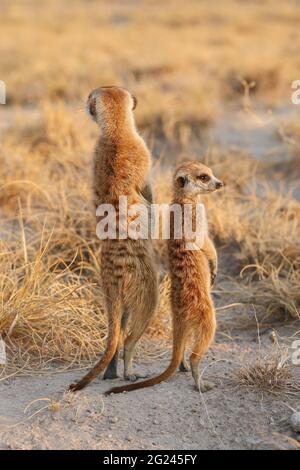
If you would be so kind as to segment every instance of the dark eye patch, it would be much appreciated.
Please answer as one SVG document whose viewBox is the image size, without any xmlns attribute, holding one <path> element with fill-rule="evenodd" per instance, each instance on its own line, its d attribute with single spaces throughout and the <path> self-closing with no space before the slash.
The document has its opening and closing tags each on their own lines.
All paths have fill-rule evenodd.
<svg viewBox="0 0 300 470">
<path fill-rule="evenodd" d="M 203 182 L 208 182 L 210 180 L 210 176 L 206 174 L 201 174 L 197 176 L 197 179 L 202 181 Z"/>
<path fill-rule="evenodd" d="M 186 181 L 185 177 L 181 176 L 180 175 L 177 179 L 177 180 L 179 187 L 183 188 L 185 185 Z"/>
<path fill-rule="evenodd" d="M 94 99 L 95 100 L 91 100 L 89 110 L 90 110 L 90 114 L 94 117 L 96 117 L 96 100 Z"/>
<path fill-rule="evenodd" d="M 132 110 L 136 110 L 135 109 L 137 105 L 137 98 L 133 95 L 132 94 L 133 106 Z"/>
</svg>

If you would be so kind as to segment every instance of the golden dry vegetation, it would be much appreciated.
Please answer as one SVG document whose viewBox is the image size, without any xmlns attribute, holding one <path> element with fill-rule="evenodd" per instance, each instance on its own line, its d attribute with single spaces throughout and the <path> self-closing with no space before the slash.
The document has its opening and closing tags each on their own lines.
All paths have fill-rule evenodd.
<svg viewBox="0 0 300 470">
<path fill-rule="evenodd" d="M 294 2 L 266 1 L 262 2 L 224 1 L 217 2 L 187 1 L 112 1 L 74 0 L 71 5 L 56 0 L 40 2 L 26 1 L 11 2 L 4 0 L 1 4 L 0 78 L 7 84 L 8 104 L 0 109 L 7 130 L 1 134 L 0 155 L 0 196 L 1 206 L 0 333 L 8 345 L 11 361 L 24 367 L 46 366 L 48 361 L 63 360 L 63 367 L 94 360 L 105 345 L 106 325 L 100 281 L 99 251 L 90 191 L 90 162 L 97 131 L 84 114 L 84 101 L 91 88 L 106 84 L 118 84 L 128 87 L 138 98 L 137 121 L 155 155 L 153 171 L 156 201 L 168 202 L 170 198 L 170 180 L 176 161 L 186 156 L 203 158 L 226 183 L 226 189 L 206 200 L 212 234 L 220 247 L 225 248 L 231 260 L 228 266 L 221 264 L 221 278 L 217 286 L 219 305 L 226 304 L 228 292 L 231 302 L 257 305 L 264 317 L 299 318 L 300 292 L 300 251 L 299 232 L 300 206 L 291 189 L 300 182 L 289 177 L 299 166 L 299 128 L 294 121 L 278 127 L 278 142 L 288 140 L 290 173 L 286 174 L 286 163 L 274 165 L 253 159 L 251 154 L 238 150 L 229 151 L 215 145 L 203 155 L 201 147 L 206 128 L 213 125 L 222 109 L 242 107 L 247 88 L 256 102 L 275 108 L 290 99 L 290 86 L 299 71 L 299 11 Z M 165 347 L 170 328 L 165 245 L 158 241 L 156 247 L 161 266 L 161 297 L 158 315 L 139 348 L 142 353 L 159 354 Z"/>
</svg>

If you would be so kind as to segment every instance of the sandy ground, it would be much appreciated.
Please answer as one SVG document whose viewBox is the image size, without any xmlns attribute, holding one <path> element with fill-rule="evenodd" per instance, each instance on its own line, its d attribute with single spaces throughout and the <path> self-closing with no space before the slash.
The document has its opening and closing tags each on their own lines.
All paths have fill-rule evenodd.
<svg viewBox="0 0 300 470">
<path fill-rule="evenodd" d="M 242 388 L 236 376 L 242 365 L 256 359 L 258 354 L 262 358 L 274 351 L 274 345 L 270 340 L 270 328 L 262 327 L 259 342 L 256 325 L 239 325 L 241 329 L 232 329 L 229 318 L 236 313 L 226 311 L 219 314 L 219 331 L 214 345 L 202 364 L 203 377 L 215 383 L 217 387 L 203 395 L 195 390 L 190 373 L 178 373 L 168 381 L 152 388 L 104 398 L 103 392 L 111 386 L 123 383 L 122 378 L 108 382 L 99 378 L 86 389 L 76 394 L 66 393 L 67 386 L 82 375 L 82 371 L 59 372 L 58 367 L 53 367 L 47 371 L 31 376 L 19 375 L 0 381 L 0 449 L 219 449 L 293 449 L 300 445 L 290 426 L 291 411 L 300 407 L 299 395 L 291 396 L 280 395 L 276 397 Z M 289 323 L 274 329 L 282 345 L 291 345 L 291 336 L 299 329 L 299 325 Z M 165 358 L 151 363 L 135 365 L 140 371 L 155 375 L 168 365 L 167 353 Z M 293 374 L 300 376 L 300 368 L 291 366 Z"/>
</svg>

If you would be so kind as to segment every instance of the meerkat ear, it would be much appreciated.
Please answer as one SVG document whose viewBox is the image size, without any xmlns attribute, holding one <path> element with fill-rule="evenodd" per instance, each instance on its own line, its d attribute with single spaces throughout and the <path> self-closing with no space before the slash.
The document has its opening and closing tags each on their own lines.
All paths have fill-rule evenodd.
<svg viewBox="0 0 300 470">
<path fill-rule="evenodd" d="M 185 185 L 187 181 L 187 178 L 184 176 L 178 176 L 176 180 L 178 185 L 180 188 L 184 188 Z"/>
<path fill-rule="evenodd" d="M 134 95 L 130 95 L 132 96 L 133 104 L 132 110 L 135 110 L 137 106 L 137 99 Z"/>
</svg>

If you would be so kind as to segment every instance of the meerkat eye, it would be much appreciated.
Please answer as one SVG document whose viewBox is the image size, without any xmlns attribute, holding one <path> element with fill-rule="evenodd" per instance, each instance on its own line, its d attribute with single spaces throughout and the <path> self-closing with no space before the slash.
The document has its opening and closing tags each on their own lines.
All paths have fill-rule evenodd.
<svg viewBox="0 0 300 470">
<path fill-rule="evenodd" d="M 91 116 L 96 117 L 96 101 L 94 100 L 93 99 L 90 103 L 89 109 Z"/>
<path fill-rule="evenodd" d="M 136 110 L 135 109 L 137 105 L 137 98 L 133 95 L 132 94 L 133 105 L 132 110 Z"/>
<path fill-rule="evenodd" d="M 210 179 L 209 175 L 205 174 L 200 174 L 202 175 L 198 175 L 197 178 L 197 179 L 202 181 L 203 182 L 208 182 Z"/>
</svg>

